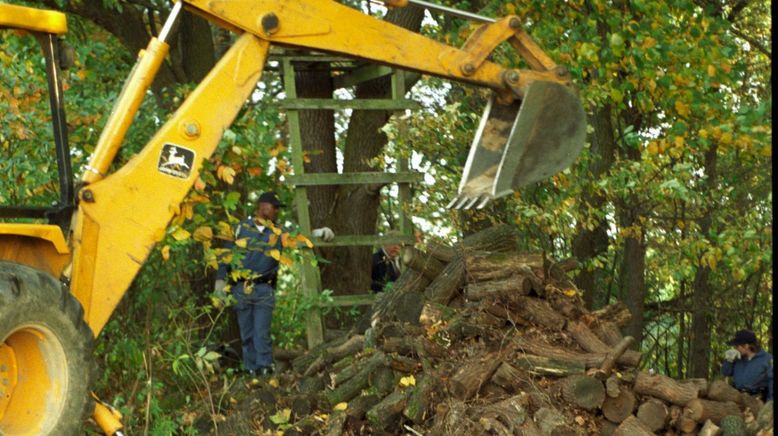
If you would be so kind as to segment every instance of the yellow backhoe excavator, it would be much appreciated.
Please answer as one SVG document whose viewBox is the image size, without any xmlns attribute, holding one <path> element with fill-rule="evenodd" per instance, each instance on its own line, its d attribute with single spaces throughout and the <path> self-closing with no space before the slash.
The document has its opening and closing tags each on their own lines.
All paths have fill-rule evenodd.
<svg viewBox="0 0 778 436">
<path fill-rule="evenodd" d="M 61 193 L 57 206 L 40 208 L 1 205 L 0 217 L 32 217 L 42 223 L 0 223 L 0 435 L 76 434 L 91 413 L 106 434 L 116 434 L 122 426 L 107 407 L 90 396 L 90 384 L 96 370 L 92 354 L 94 342 L 198 176 L 204 160 L 212 155 L 223 133 L 256 87 L 272 44 L 342 55 L 490 88 L 494 93 L 475 135 L 457 197 L 450 206 L 460 208 L 478 207 L 523 185 L 545 178 L 572 164 L 584 144 L 585 115 L 566 69 L 555 64 L 522 28 L 520 17 L 510 16 L 496 20 L 452 10 L 446 11 L 483 22 L 461 48 L 451 47 L 330 0 L 177 0 L 160 33 L 142 50 L 118 98 L 78 184 L 72 183 L 61 80 L 62 36 L 67 30 L 66 16 L 58 12 L 0 3 L 0 29 L 19 29 L 38 39 L 45 57 Z M 235 42 L 191 94 L 137 155 L 115 172 L 108 171 L 143 98 L 168 51 L 166 39 L 182 7 L 236 34 Z M 496 45 L 507 41 L 525 61 L 529 69 L 509 69 L 487 60 Z M 447 9 L 418 0 L 383 0 L 388 7 L 420 7 Z"/>
</svg>

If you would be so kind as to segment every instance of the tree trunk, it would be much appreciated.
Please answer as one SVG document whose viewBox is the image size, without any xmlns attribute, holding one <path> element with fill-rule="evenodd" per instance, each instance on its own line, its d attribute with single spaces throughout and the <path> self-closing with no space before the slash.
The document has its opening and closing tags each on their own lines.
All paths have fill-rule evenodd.
<svg viewBox="0 0 778 436">
<path fill-rule="evenodd" d="M 693 399 L 697 398 L 698 388 L 690 384 L 683 384 L 678 382 L 671 378 L 658 374 L 653 376 L 641 370 L 637 375 L 634 386 L 634 391 L 639 394 L 653 396 L 677 405 L 684 406 Z"/>
<path fill-rule="evenodd" d="M 375 234 L 378 212 L 380 186 L 344 185 L 335 188 L 325 187 L 311 194 L 312 223 L 314 227 L 325 225 L 332 228 L 336 235 L 364 235 Z M 381 154 L 388 139 L 381 130 L 391 114 L 385 111 L 354 110 L 350 118 L 343 157 L 343 173 L 381 170 L 370 165 Z M 321 271 L 322 286 L 326 289 L 333 289 L 336 294 L 362 294 L 370 287 L 371 247 L 335 247 L 322 250 L 322 256 L 329 262 Z M 335 149 L 330 137 L 334 138 L 334 122 L 317 122 L 315 126 L 307 126 L 302 123 L 304 131 L 303 143 L 312 148 L 321 148 L 321 139 L 326 141 L 322 163 L 317 164 L 312 160 L 311 165 L 317 165 L 323 171 L 334 171 Z M 423 10 L 419 8 L 394 8 L 387 13 L 385 20 L 407 29 L 418 30 L 423 16 Z M 391 96 L 391 82 L 389 77 L 383 77 L 357 85 L 355 98 L 385 98 Z M 302 97 L 318 92 L 313 88 L 303 88 L 298 83 L 298 94 Z M 327 84 L 329 77 L 320 80 L 331 97 L 331 84 Z"/>
<path fill-rule="evenodd" d="M 591 174 L 586 181 L 582 197 L 579 203 L 582 212 L 587 215 L 589 210 L 598 211 L 603 210 L 606 200 L 596 185 L 599 180 L 611 167 L 615 156 L 614 150 L 615 146 L 613 121 L 610 104 L 606 104 L 602 107 L 594 109 L 590 122 L 593 128 L 590 141 L 592 160 L 589 167 Z M 572 241 L 572 253 L 579 261 L 584 262 L 606 253 L 608 248 L 607 221 L 599 218 L 595 227 L 591 230 L 579 225 L 578 232 Z M 607 296 L 605 292 L 605 271 L 601 268 L 581 269 L 576 279 L 576 286 L 583 291 L 585 304 L 588 309 L 595 309 L 607 303 Z"/>
<path fill-rule="evenodd" d="M 637 234 L 632 233 L 624 238 L 623 247 L 623 255 L 620 273 L 621 299 L 626 305 L 630 312 L 631 318 L 625 329 L 625 335 L 635 337 L 634 349 L 639 350 L 642 339 L 644 323 L 644 303 L 646 291 L 645 278 L 645 266 L 646 244 L 640 221 L 641 214 L 636 195 L 632 192 L 625 203 L 619 206 L 617 211 L 620 218 L 620 227 L 625 228 L 638 228 Z"/>
<path fill-rule="evenodd" d="M 710 322 L 710 308 L 709 301 L 711 294 L 709 279 L 710 268 L 702 261 L 697 269 L 692 286 L 692 325 L 691 362 L 690 373 L 692 377 L 707 378 L 709 374 L 711 333 Z M 700 227 L 700 234 L 707 239 L 711 229 L 716 201 L 712 198 L 717 188 L 717 149 L 715 142 L 705 152 L 704 173 L 706 178 L 705 186 L 707 190 L 706 195 L 713 203 L 704 209 L 704 214 L 699 223 Z"/>
</svg>

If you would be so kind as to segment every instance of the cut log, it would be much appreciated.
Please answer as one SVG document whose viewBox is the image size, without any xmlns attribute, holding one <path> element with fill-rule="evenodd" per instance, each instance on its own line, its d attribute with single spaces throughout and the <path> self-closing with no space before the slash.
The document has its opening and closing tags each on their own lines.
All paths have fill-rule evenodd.
<svg viewBox="0 0 778 436">
<path fill-rule="evenodd" d="M 433 280 L 441 273 L 445 266 L 445 264 L 427 253 L 421 251 L 411 246 L 407 246 L 403 248 L 401 256 L 402 263 L 408 267 L 413 269 L 425 276 L 430 280 Z"/>
<path fill-rule="evenodd" d="M 445 264 L 451 262 L 457 255 L 456 249 L 445 243 L 440 241 L 434 240 L 429 240 L 426 244 L 426 251 L 433 257 Z"/>
<path fill-rule="evenodd" d="M 467 400 L 476 395 L 484 383 L 489 380 L 501 362 L 495 354 L 490 354 L 481 361 L 477 361 L 464 366 L 451 377 L 449 384 L 449 390 L 455 397 L 461 400 Z"/>
<path fill-rule="evenodd" d="M 566 294 L 554 286 L 544 286 L 545 292 L 543 293 L 537 293 L 537 288 L 533 287 L 538 295 L 546 299 L 552 307 L 568 319 L 577 320 L 587 312 L 584 304 L 582 300 L 577 294 L 572 296 Z"/>
<path fill-rule="evenodd" d="M 612 436 L 653 436 L 654 434 L 645 424 L 633 415 L 631 415 L 624 420 L 617 428 L 614 432 Z"/>
<path fill-rule="evenodd" d="M 530 339 L 523 337 L 515 337 L 513 340 L 518 349 L 528 354 L 551 358 L 568 362 L 581 364 L 587 368 L 599 368 L 605 358 L 605 354 L 601 353 L 579 353 L 566 350 L 535 339 Z"/>
<path fill-rule="evenodd" d="M 741 392 L 733 387 L 724 379 L 719 379 L 710 383 L 707 393 L 707 398 L 714 401 L 720 401 L 724 402 L 729 401 L 740 403 L 741 401 Z"/>
<path fill-rule="evenodd" d="M 527 295 L 532 291 L 532 281 L 528 278 L 519 274 L 515 274 L 509 277 L 501 279 L 471 283 L 466 288 L 464 294 L 467 299 L 471 301 L 481 300 L 485 298 L 500 298 L 504 301 L 512 301 L 516 296 Z"/>
<path fill-rule="evenodd" d="M 592 331 L 606 344 L 610 346 L 615 346 L 622 340 L 623 336 L 619 330 L 618 326 L 614 323 L 610 321 L 600 320 L 596 320 L 591 327 Z"/>
<path fill-rule="evenodd" d="M 678 423 L 681 418 L 683 412 L 683 408 L 677 405 L 669 405 L 669 416 L 667 424 L 668 427 L 676 428 L 678 427 Z M 661 401 L 660 399 L 656 401 Z"/>
<path fill-rule="evenodd" d="M 613 303 L 601 309 L 591 312 L 591 315 L 599 322 L 608 321 L 613 322 L 616 326 L 621 327 L 625 326 L 630 321 L 632 317 L 631 313 L 625 303 L 618 301 L 620 302 Z"/>
<path fill-rule="evenodd" d="M 637 402 L 635 397 L 630 390 L 622 387 L 618 396 L 614 398 L 608 397 L 605 398 L 601 406 L 603 415 L 612 422 L 616 423 L 620 423 L 630 416 L 631 416 L 635 408 Z"/>
<path fill-rule="evenodd" d="M 397 419 L 404 409 L 407 402 L 407 397 L 408 391 L 396 391 L 386 397 L 370 409 L 366 414 L 367 420 L 370 422 L 374 429 L 383 430 L 397 423 Z"/>
<path fill-rule="evenodd" d="M 348 402 L 348 406 L 345 413 L 350 417 L 353 417 L 358 419 L 362 419 L 367 411 L 368 410 L 380 402 L 381 398 L 374 394 L 370 394 L 366 395 L 361 395 L 352 399 L 352 400 Z"/>
<path fill-rule="evenodd" d="M 451 261 L 431 283 L 424 292 L 426 300 L 430 302 L 446 305 L 453 299 L 459 290 L 465 284 L 465 272 L 464 261 L 458 257 Z"/>
<path fill-rule="evenodd" d="M 332 348 L 336 348 L 350 339 L 345 335 L 330 341 L 320 344 L 314 347 L 306 353 L 292 360 L 292 367 L 296 372 L 301 373 L 307 369 L 319 356 L 321 354 Z"/>
<path fill-rule="evenodd" d="M 560 381 L 562 396 L 566 401 L 577 406 L 587 410 L 593 410 L 601 407 L 605 399 L 605 390 L 602 382 L 592 377 L 581 375 L 574 375 L 566 378 Z"/>
<path fill-rule="evenodd" d="M 347 341 L 335 347 L 328 349 L 322 351 L 318 356 L 308 367 L 303 374 L 304 378 L 322 370 L 326 366 L 335 361 L 347 356 L 355 354 L 364 348 L 364 336 L 360 335 L 356 335 L 350 337 Z"/>
<path fill-rule="evenodd" d="M 706 420 L 699 433 L 698 432 L 698 436 L 717 436 L 720 430 L 720 428 L 710 420 Z"/>
<path fill-rule="evenodd" d="M 343 428 L 345 424 L 346 420 L 348 416 L 345 412 L 341 411 L 335 411 L 330 415 L 323 433 L 324 436 L 341 436 L 343 432 Z"/>
<path fill-rule="evenodd" d="M 643 403 L 638 407 L 637 418 L 641 420 L 651 431 L 656 432 L 666 426 L 670 417 L 670 412 L 667 406 L 662 401 L 652 398 Z M 681 409 L 677 407 L 677 413 L 680 417 Z"/>
<path fill-rule="evenodd" d="M 325 392 L 324 396 L 331 407 L 341 402 L 346 402 L 355 397 L 368 385 L 368 379 L 371 373 L 381 366 L 386 366 L 388 361 L 384 353 L 377 351 L 367 359 L 357 364 L 360 368 L 356 374 L 341 385 L 336 386 L 333 390 Z"/>
<path fill-rule="evenodd" d="M 521 353 L 518 353 L 515 359 L 511 361 L 514 366 L 525 370 L 533 374 L 558 376 L 581 375 L 585 373 L 585 365 L 577 361 L 569 361 Z"/>
<path fill-rule="evenodd" d="M 603 417 L 599 417 L 597 420 L 598 426 L 598 430 L 595 434 L 602 436 L 612 436 L 619 424 L 611 422 Z"/>
<path fill-rule="evenodd" d="M 524 296 L 520 296 L 510 303 L 510 307 L 517 316 L 529 321 L 553 330 L 558 331 L 562 330 L 565 326 L 567 320 L 554 310 L 545 300 L 537 298 Z"/>
<path fill-rule="evenodd" d="M 485 407 L 477 409 L 476 415 L 479 416 L 479 422 L 482 418 L 486 418 L 488 425 L 497 428 L 503 427 L 507 430 L 506 435 L 511 436 L 524 424 L 528 414 L 526 400 L 523 396 L 514 396 Z M 485 425 L 485 430 L 489 430 Z M 493 425 L 496 423 L 500 425 Z"/>
<path fill-rule="evenodd" d="M 697 397 L 705 397 L 707 393 L 708 387 L 708 383 L 707 379 L 703 378 L 693 378 L 689 379 L 685 379 L 679 380 L 677 381 L 682 384 L 694 386 L 697 390 Z"/>
<path fill-rule="evenodd" d="M 707 400 L 697 398 L 688 402 L 685 407 L 685 414 L 688 409 L 688 416 L 698 422 L 701 423 L 709 419 L 718 425 L 723 417 L 729 415 L 740 415 L 740 408 L 735 402 L 723 402 Z"/>
<path fill-rule="evenodd" d="M 439 385 L 439 379 L 432 374 L 428 374 L 423 376 L 416 386 L 412 390 L 402 414 L 416 424 L 420 424 L 428 417 L 433 399 L 433 394 Z"/>
<path fill-rule="evenodd" d="M 566 326 L 566 329 L 576 341 L 584 350 L 595 353 L 609 353 L 620 345 L 623 345 L 624 338 L 618 335 L 619 340 L 613 344 L 609 344 L 602 341 L 583 321 L 569 321 Z M 642 355 L 639 351 L 625 349 L 622 354 L 617 356 L 617 362 L 623 365 L 633 367 L 637 367 Z M 632 344 L 627 344 L 628 347 Z"/>
<path fill-rule="evenodd" d="M 421 363 L 416 359 L 400 355 L 391 355 L 390 367 L 395 370 L 400 372 L 407 373 L 415 373 L 421 369 Z"/>
<path fill-rule="evenodd" d="M 563 415 L 554 409 L 544 407 L 537 410 L 534 415 L 534 419 L 542 435 L 550 435 L 557 436 L 568 435 L 572 436 L 576 434 L 574 430 L 567 422 Z"/>
<path fill-rule="evenodd" d="M 721 429 L 723 436 L 746 436 L 747 432 L 746 429 L 746 425 L 744 420 L 741 416 L 737 415 L 729 415 L 722 418 L 719 425 Z"/>
<path fill-rule="evenodd" d="M 608 397 L 615 398 L 619 396 L 621 391 L 620 390 L 620 383 L 618 378 L 616 375 L 612 375 L 607 378 L 605 382 L 606 394 Z"/>
<path fill-rule="evenodd" d="M 682 413 L 682 414 L 678 421 L 677 425 L 677 429 L 683 433 L 681 434 L 694 434 L 698 426 L 698 422 L 690 417 L 685 414 L 687 413 Z"/>
<path fill-rule="evenodd" d="M 469 282 L 494 280 L 507 278 L 515 274 L 527 276 L 531 274 L 534 275 L 532 268 L 542 267 L 542 254 L 536 254 L 502 253 L 490 252 L 467 252 L 465 256 L 466 275 Z"/>
<path fill-rule="evenodd" d="M 368 383 L 379 395 L 384 396 L 392 392 L 398 380 L 395 375 L 394 371 L 389 366 L 379 366 L 376 370 L 371 373 L 368 378 Z"/>
<path fill-rule="evenodd" d="M 408 314 L 406 293 L 421 303 L 422 298 L 415 296 L 421 294 L 430 283 L 430 280 L 415 270 L 408 268 L 403 271 L 395 282 L 391 290 L 386 292 L 382 293 L 381 298 L 377 299 L 373 305 L 373 313 L 371 319 L 371 325 L 375 325 L 396 320 L 399 314 Z M 422 305 L 420 303 L 418 308 L 414 308 L 414 311 L 419 310 L 415 314 L 415 322 L 418 322 L 418 317 L 421 311 Z"/>
<path fill-rule="evenodd" d="M 508 224 L 498 224 L 491 227 L 479 231 L 464 238 L 461 243 L 456 246 L 457 250 L 468 251 L 512 252 L 516 250 L 518 246 L 518 233 L 516 227 Z"/>
<path fill-rule="evenodd" d="M 524 379 L 522 372 L 507 362 L 503 362 L 495 371 L 490 381 L 499 386 L 512 393 L 518 392 L 520 384 Z"/>
<path fill-rule="evenodd" d="M 614 347 L 612 351 L 608 352 L 604 361 L 600 368 L 600 372 L 604 374 L 605 377 L 609 376 L 616 362 L 625 352 L 630 345 L 634 342 L 634 338 L 630 336 L 626 336 L 618 345 Z"/>
<path fill-rule="evenodd" d="M 639 394 L 653 396 L 677 405 L 683 406 L 693 399 L 697 398 L 698 390 L 696 386 L 689 384 L 682 384 L 671 378 L 660 374 L 650 375 L 646 372 L 640 371 L 637 375 L 634 386 L 634 391 Z"/>
</svg>

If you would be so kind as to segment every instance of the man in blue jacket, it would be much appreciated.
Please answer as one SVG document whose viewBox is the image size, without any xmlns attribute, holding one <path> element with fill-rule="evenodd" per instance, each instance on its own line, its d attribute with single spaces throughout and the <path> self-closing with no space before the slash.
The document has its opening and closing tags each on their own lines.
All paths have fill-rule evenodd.
<svg viewBox="0 0 778 436">
<path fill-rule="evenodd" d="M 259 198 L 254 217 L 250 217 L 241 221 L 236 229 L 235 240 L 228 241 L 225 248 L 232 249 L 237 245 L 236 241 L 245 241 L 245 251 L 241 259 L 236 259 L 231 263 L 239 267 L 234 269 L 229 263 L 219 263 L 214 290 L 218 295 L 229 290 L 236 300 L 234 307 L 237 316 L 242 345 L 244 368 L 250 376 L 272 374 L 272 357 L 271 324 L 275 300 L 274 290 L 276 285 L 279 264 L 277 255 L 273 257 L 270 250 L 282 250 L 282 239 L 275 224 L 282 205 L 275 192 L 264 192 Z M 335 234 L 328 227 L 313 230 L 312 236 L 331 241 Z M 237 257 L 238 252 L 233 250 L 233 256 Z"/>
<path fill-rule="evenodd" d="M 747 330 L 741 330 L 736 332 L 734 339 L 726 343 L 735 347 L 726 351 L 721 370 L 722 375 L 732 377 L 732 383 L 739 391 L 758 396 L 765 401 L 773 400 L 773 373 L 772 356 L 760 348 L 754 332 Z"/>
</svg>

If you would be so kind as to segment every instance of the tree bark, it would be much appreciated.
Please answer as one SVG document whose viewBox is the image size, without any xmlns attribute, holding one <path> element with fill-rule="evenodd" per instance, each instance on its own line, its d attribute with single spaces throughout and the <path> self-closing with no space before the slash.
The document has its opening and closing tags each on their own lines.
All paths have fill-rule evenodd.
<svg viewBox="0 0 778 436">
<path fill-rule="evenodd" d="M 405 407 L 403 411 L 403 415 L 415 423 L 420 425 L 428 416 L 433 398 L 434 392 L 438 387 L 439 381 L 433 374 L 425 374 L 411 392 Z"/>
<path fill-rule="evenodd" d="M 516 316 L 528 321 L 538 324 L 555 331 L 561 331 L 564 327 L 567 320 L 556 312 L 548 303 L 546 300 L 532 297 L 522 296 L 518 296 L 510 303 L 510 307 Z"/>
<path fill-rule="evenodd" d="M 669 410 L 663 402 L 655 398 L 651 398 L 638 407 L 637 418 L 641 420 L 652 432 L 656 432 L 665 427 L 666 424 L 669 418 Z"/>
<path fill-rule="evenodd" d="M 581 212 L 587 215 L 591 209 L 595 211 L 603 210 L 606 200 L 605 196 L 600 193 L 596 183 L 611 167 L 615 156 L 615 146 L 614 133 L 611 105 L 607 104 L 594 110 L 590 120 L 593 130 L 590 141 L 592 160 L 589 167 L 591 174 L 584 185 L 584 191 L 580 202 Z M 607 222 L 603 219 L 598 219 L 594 229 L 589 229 L 579 225 L 578 232 L 572 241 L 572 254 L 582 262 L 592 259 L 607 252 L 609 238 L 607 234 Z M 577 276 L 575 282 L 579 289 L 583 290 L 585 304 L 588 309 L 595 309 L 607 303 L 607 296 L 604 290 L 606 286 L 604 278 L 605 271 L 601 268 L 582 269 Z"/>
<path fill-rule="evenodd" d="M 457 252 L 455 248 L 443 242 L 435 240 L 429 240 L 426 244 L 426 251 L 433 257 L 446 264 L 454 260 L 455 257 L 457 257 Z"/>
<path fill-rule="evenodd" d="M 430 255 L 410 246 L 403 248 L 401 259 L 406 266 L 415 270 L 425 276 L 430 280 L 434 280 L 443 270 L 445 266 L 443 263 Z"/>
<path fill-rule="evenodd" d="M 396 391 L 386 397 L 380 402 L 371 408 L 366 414 L 367 419 L 375 429 L 382 430 L 388 427 L 395 422 L 404 409 L 407 402 L 408 391 Z"/>
<path fill-rule="evenodd" d="M 568 361 L 533 355 L 528 354 L 518 353 L 516 357 L 512 362 L 513 366 L 520 368 L 534 374 L 542 375 L 561 376 L 567 376 L 580 374 L 584 374 L 585 370 L 585 365 L 577 361 Z"/>
<path fill-rule="evenodd" d="M 461 400 L 468 400 L 477 394 L 481 387 L 493 374 L 501 362 L 494 354 L 489 354 L 483 361 L 479 361 L 468 364 L 463 367 L 452 376 L 449 383 L 449 389 L 453 396 Z"/>
<path fill-rule="evenodd" d="M 634 386 L 634 391 L 639 394 L 653 396 L 677 405 L 684 406 L 693 399 L 697 398 L 698 388 L 692 385 L 680 383 L 671 378 L 658 374 L 653 376 L 641 370 L 637 375 Z"/>
<path fill-rule="evenodd" d="M 718 425 L 723 417 L 729 415 L 740 415 L 741 412 L 739 406 L 733 402 L 723 402 L 707 400 L 697 398 L 690 401 L 686 404 L 684 412 L 692 419 L 700 424 L 709 419 Z"/>
<path fill-rule="evenodd" d="M 465 279 L 465 272 L 464 263 L 461 258 L 454 258 L 430 284 L 424 292 L 425 297 L 428 301 L 446 305 L 454 298 L 460 288 L 464 285 Z"/>
<path fill-rule="evenodd" d="M 465 297 L 469 300 L 473 301 L 491 297 L 495 298 L 500 298 L 504 301 L 509 301 L 513 298 L 522 295 L 528 295 L 532 289 L 532 282 L 528 277 L 516 274 L 507 278 L 473 283 L 466 286 L 465 293 Z"/>
<path fill-rule="evenodd" d="M 510 277 L 514 275 L 530 276 L 534 276 L 533 268 L 542 270 L 543 263 L 542 254 L 536 254 L 502 253 L 492 252 L 470 252 L 465 255 L 465 263 L 468 281 L 482 281 L 502 279 Z"/>
<path fill-rule="evenodd" d="M 710 301 L 711 292 L 709 280 L 710 270 L 709 266 L 701 261 L 695 274 L 692 286 L 692 333 L 690 371 L 691 377 L 708 378 L 710 369 L 710 349 L 711 337 L 710 316 Z M 717 189 L 717 148 L 714 142 L 704 154 L 704 167 L 706 194 L 711 204 L 704 209 L 703 216 L 699 223 L 700 227 L 700 234 L 707 239 L 710 232 L 717 203 L 713 196 Z M 712 245 L 716 245 L 714 241 L 709 241 Z"/>
<path fill-rule="evenodd" d="M 633 415 L 631 415 L 622 422 L 613 433 L 613 436 L 652 436 L 655 434 L 649 428 Z"/>
<path fill-rule="evenodd" d="M 719 379 L 710 383 L 707 393 L 707 398 L 711 400 L 724 402 L 729 401 L 741 403 L 741 392 L 740 392 L 729 384 L 725 379 Z"/>
<path fill-rule="evenodd" d="M 381 351 L 376 353 L 357 365 L 361 368 L 356 374 L 341 385 L 336 386 L 333 390 L 325 392 L 324 396 L 331 407 L 341 402 L 346 402 L 357 396 L 364 388 L 368 386 L 369 377 L 375 370 L 381 366 L 387 366 L 387 361 L 386 357 Z"/>
</svg>

